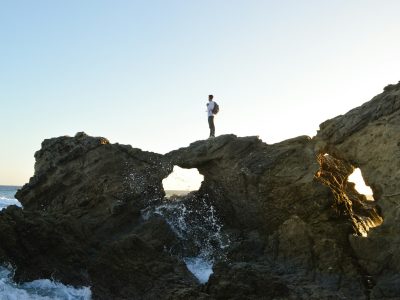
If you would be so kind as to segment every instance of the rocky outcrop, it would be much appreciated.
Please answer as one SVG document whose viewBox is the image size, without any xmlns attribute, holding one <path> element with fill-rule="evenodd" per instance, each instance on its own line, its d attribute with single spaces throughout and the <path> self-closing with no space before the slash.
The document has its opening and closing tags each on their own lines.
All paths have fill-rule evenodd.
<svg viewBox="0 0 400 300">
<path fill-rule="evenodd" d="M 380 209 L 383 220 L 382 225 L 370 230 L 368 237 L 356 236 L 350 236 L 351 245 L 360 264 L 374 279 L 376 283 L 371 295 L 371 299 L 382 299 L 386 297 L 399 298 L 400 294 L 399 284 L 400 280 L 400 263 L 398 259 L 400 255 L 398 244 L 399 237 L 400 185 L 400 175 L 398 171 L 400 167 L 400 142 L 399 138 L 400 118 L 400 83 L 394 85 L 390 85 L 385 88 L 383 93 L 375 97 L 370 101 L 344 115 L 327 121 L 321 124 L 316 140 L 318 151 L 328 153 L 361 169 L 366 183 L 372 188 L 375 200 Z"/>
<path fill-rule="evenodd" d="M 195 286 L 196 281 L 183 262 L 162 250 L 175 242 L 176 237 L 166 222 L 161 219 L 153 219 L 143 222 L 140 211 L 154 201 L 159 201 L 164 195 L 161 180 L 171 172 L 172 167 L 164 161 L 162 155 L 146 152 L 127 146 L 109 144 L 106 139 L 90 137 L 83 133 L 79 133 L 74 137 L 63 137 L 47 140 L 42 143 L 42 149 L 36 153 L 35 176 L 16 195 L 25 209 L 10 207 L 0 213 L 1 261 L 9 262 L 16 267 L 15 280 L 24 281 L 42 278 L 54 278 L 69 284 L 91 286 L 95 298 L 108 299 L 153 298 L 160 295 L 166 295 L 175 289 L 188 288 Z"/>
<path fill-rule="evenodd" d="M 361 284 L 366 274 L 354 257 L 354 253 L 349 244 L 348 237 L 353 234 L 360 235 L 368 230 L 368 222 L 380 222 L 380 217 L 374 204 L 368 203 L 365 196 L 358 194 L 352 183 L 346 182 L 353 169 L 350 164 L 315 151 L 316 145 L 315 141 L 305 136 L 270 145 L 264 143 L 256 137 L 238 138 L 232 135 L 226 135 L 210 141 L 200 141 L 165 155 L 172 163 L 185 168 L 197 168 L 205 178 L 199 193 L 209 195 L 226 227 L 230 229 L 233 243 L 228 251 L 228 257 L 232 267 L 237 262 L 246 263 L 246 273 L 259 274 L 259 270 L 268 270 L 268 276 L 277 275 L 286 285 L 286 294 L 294 296 L 310 294 L 317 298 L 324 297 L 328 298 L 338 293 L 351 298 L 365 298 L 365 287 Z M 218 267 L 208 285 L 211 291 L 223 281 L 233 281 L 225 278 L 228 274 L 220 274 Z M 293 276 L 298 282 L 290 290 L 288 286 L 293 283 Z M 253 287 L 255 292 L 252 297 L 258 298 L 258 288 Z M 282 268 L 287 275 L 282 276 Z M 318 285 L 309 284 L 318 281 Z"/>
<path fill-rule="evenodd" d="M 214 139 L 195 142 L 188 146 L 163 155 L 143 151 L 125 145 L 111 144 L 104 138 L 95 138 L 79 132 L 75 137 L 61 137 L 43 141 L 41 150 L 36 153 L 35 176 L 16 194 L 24 208 L 10 207 L 0 212 L 0 260 L 16 266 L 15 279 L 21 281 L 39 278 L 54 278 L 73 285 L 91 285 L 94 299 L 379 299 L 400 297 L 399 282 L 400 267 L 397 243 L 400 194 L 398 187 L 400 154 L 398 136 L 400 121 L 400 84 L 385 87 L 384 92 L 362 106 L 322 124 L 316 138 L 302 136 L 269 146 L 256 137 L 221 136 Z M 223 254 L 216 257 L 213 275 L 205 285 L 200 285 L 186 267 L 182 259 L 183 253 L 196 253 L 199 243 L 182 244 L 182 234 L 174 229 L 165 217 L 149 212 L 166 203 L 162 182 L 172 171 L 174 165 L 186 168 L 197 168 L 204 178 L 201 188 L 185 198 L 175 198 L 199 215 L 218 214 L 223 233 L 230 241 Z M 348 179 L 356 166 L 361 169 L 366 182 L 373 189 L 375 202 L 358 193 Z M 201 203 L 205 203 L 214 210 L 202 210 Z"/>
</svg>

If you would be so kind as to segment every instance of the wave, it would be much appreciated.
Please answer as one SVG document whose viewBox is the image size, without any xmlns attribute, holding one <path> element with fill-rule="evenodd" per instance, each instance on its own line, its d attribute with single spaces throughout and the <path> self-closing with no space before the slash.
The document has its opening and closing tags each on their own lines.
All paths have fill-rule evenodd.
<svg viewBox="0 0 400 300">
<path fill-rule="evenodd" d="M 91 291 L 89 287 L 75 288 L 71 286 L 67 286 L 57 282 L 46 279 L 37 280 L 30 282 L 18 284 L 12 281 L 12 270 L 0 266 L 0 291 L 1 299 L 14 300 L 24 299 L 25 300 L 91 300 Z"/>
<path fill-rule="evenodd" d="M 9 198 L 2 196 L 0 196 L 0 210 L 1 210 L 7 207 L 7 206 L 14 205 L 21 207 L 23 206 L 21 204 L 17 199 L 13 198 Z"/>
</svg>

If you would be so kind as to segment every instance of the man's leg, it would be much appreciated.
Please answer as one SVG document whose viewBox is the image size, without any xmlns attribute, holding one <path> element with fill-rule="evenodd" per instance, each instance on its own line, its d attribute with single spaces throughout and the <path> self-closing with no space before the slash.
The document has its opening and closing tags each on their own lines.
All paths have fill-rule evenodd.
<svg viewBox="0 0 400 300">
<path fill-rule="evenodd" d="M 210 137 L 214 137 L 215 135 L 214 117 L 215 116 L 210 116 L 209 115 L 208 120 L 210 131 Z"/>
</svg>

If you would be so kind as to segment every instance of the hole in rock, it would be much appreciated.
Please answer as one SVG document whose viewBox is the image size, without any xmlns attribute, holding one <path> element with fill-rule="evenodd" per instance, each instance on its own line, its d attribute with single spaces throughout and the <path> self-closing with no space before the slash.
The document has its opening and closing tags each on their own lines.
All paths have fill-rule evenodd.
<svg viewBox="0 0 400 300">
<path fill-rule="evenodd" d="M 225 249 L 230 243 L 228 235 L 224 231 L 216 210 L 207 194 L 190 193 L 199 189 L 205 177 L 199 173 L 197 169 L 186 169 L 174 166 L 172 173 L 166 178 L 162 182 L 166 197 L 161 203 L 154 207 L 150 207 L 141 213 L 145 219 L 153 215 L 161 216 L 168 224 L 179 240 L 179 243 L 166 250 L 182 259 L 188 269 L 198 280 L 199 284 L 205 284 L 213 272 L 213 266 L 218 261 L 226 261 L 226 256 Z"/>
<path fill-rule="evenodd" d="M 150 207 L 143 215 L 145 220 L 154 215 L 160 216 L 165 220 L 176 235 L 179 242 L 174 244 L 165 250 L 181 259 L 185 263 L 188 270 L 197 278 L 199 283 L 203 284 L 207 282 L 210 276 L 213 272 L 213 266 L 218 261 L 226 261 L 226 249 L 230 243 L 229 236 L 224 232 L 222 224 L 214 207 L 210 202 L 208 195 L 189 194 L 189 195 L 174 198 L 173 201 L 167 199 L 161 204 L 154 207 Z"/>
<path fill-rule="evenodd" d="M 188 194 L 189 192 L 196 191 L 200 188 L 201 184 L 204 179 L 204 176 L 200 174 L 196 168 L 190 169 L 185 169 L 178 166 L 174 166 L 173 171 L 169 176 L 162 181 L 163 187 L 167 197 L 176 196 L 182 196 Z"/>
<path fill-rule="evenodd" d="M 349 162 L 340 159 L 328 154 L 322 154 L 318 156 L 318 161 L 320 165 L 319 171 L 315 174 L 315 178 L 330 188 L 333 196 L 333 200 L 332 207 L 337 215 L 347 219 L 353 224 L 354 233 L 360 236 L 366 237 L 370 229 L 382 224 L 383 220 L 376 205 L 372 196 L 372 191 L 369 187 L 365 185 L 360 169 L 355 169 Z"/>
<path fill-rule="evenodd" d="M 366 196 L 367 200 L 374 201 L 373 194 L 373 192 L 371 188 L 365 184 L 361 171 L 359 168 L 356 168 L 352 174 L 348 177 L 348 181 L 351 182 L 355 183 L 355 188 L 357 191 L 357 192 Z"/>
</svg>

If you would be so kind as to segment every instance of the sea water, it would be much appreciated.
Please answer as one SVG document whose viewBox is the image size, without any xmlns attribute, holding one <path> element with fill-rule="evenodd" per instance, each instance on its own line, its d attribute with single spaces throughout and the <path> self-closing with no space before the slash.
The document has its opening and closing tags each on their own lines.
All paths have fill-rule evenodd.
<svg viewBox="0 0 400 300">
<path fill-rule="evenodd" d="M 12 281 L 12 277 L 13 271 L 10 267 L 0 266 L 0 300 L 91 300 L 91 292 L 89 287 L 76 288 L 71 286 L 67 286 L 57 282 L 47 279 L 35 280 L 35 281 L 18 284 Z M 21 207 L 21 203 L 14 197 L 18 187 L 12 186 L 0 186 L 0 210 L 1 210 L 10 205 L 16 205 Z"/>
<path fill-rule="evenodd" d="M 14 186 L 0 186 L 0 210 L 1 210 L 10 205 L 16 205 L 20 207 L 21 207 L 21 203 L 17 200 L 15 198 L 15 194 L 17 191 L 18 187 Z"/>
<path fill-rule="evenodd" d="M 214 206 L 204 197 L 200 198 L 196 197 L 192 199 L 190 195 L 173 198 L 176 200 L 166 200 L 163 204 L 145 209 L 142 213 L 143 218 L 147 219 L 155 214 L 163 217 L 177 235 L 183 246 L 180 253 L 172 253 L 178 255 L 185 263 L 188 269 L 198 280 L 202 284 L 206 283 L 213 272 L 213 266 L 217 260 L 221 261 L 226 260 L 225 249 L 230 243 L 229 236 L 223 232 L 221 223 L 216 213 Z M 195 205 L 192 204 L 195 200 Z"/>
</svg>

